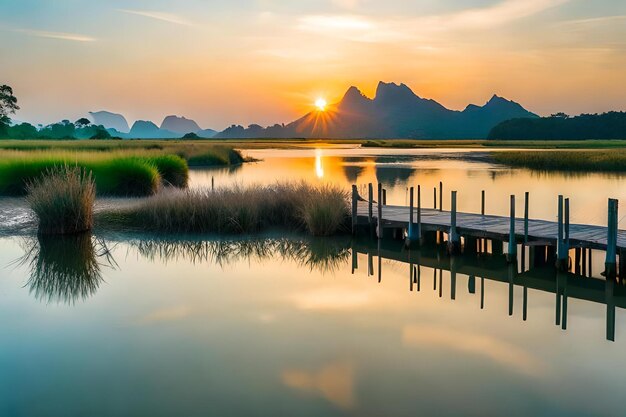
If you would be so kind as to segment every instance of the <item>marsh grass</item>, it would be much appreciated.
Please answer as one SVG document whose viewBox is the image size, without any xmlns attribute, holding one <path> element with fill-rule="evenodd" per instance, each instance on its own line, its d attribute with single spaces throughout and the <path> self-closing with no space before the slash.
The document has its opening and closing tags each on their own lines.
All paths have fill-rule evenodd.
<svg viewBox="0 0 626 417">
<path fill-rule="evenodd" d="M 154 194 L 159 188 L 162 183 L 179 187 L 186 187 L 188 183 L 188 167 L 185 160 L 175 155 L 157 155 L 148 153 L 140 154 L 115 152 L 103 153 L 96 152 L 38 151 L 25 152 L 21 151 L 0 151 L 0 195 L 22 195 L 26 193 L 27 184 L 41 178 L 44 174 L 61 169 L 65 166 L 78 166 L 92 174 L 97 186 L 99 195 L 122 196 L 144 196 Z"/>
<path fill-rule="evenodd" d="M 104 227 L 130 228 L 136 230 L 170 233 L 223 233 L 232 234 L 253 233 L 271 227 L 280 227 L 292 230 L 305 230 L 316 236 L 327 236 L 348 230 L 349 216 L 348 197 L 345 191 L 336 186 L 316 186 L 305 183 L 281 183 L 267 186 L 234 186 L 226 188 L 191 190 L 167 190 L 141 202 L 130 208 L 101 213 L 99 223 Z"/>
<path fill-rule="evenodd" d="M 91 230 L 94 221 L 93 209 L 96 193 L 96 187 L 91 173 L 77 167 L 66 166 L 62 168 L 46 172 L 44 176 L 33 181 L 27 185 L 28 194 L 27 201 L 37 217 L 39 222 L 38 234 L 75 234 Z"/>
<path fill-rule="evenodd" d="M 525 152 L 519 151 L 495 152 L 490 155 L 494 162 L 515 167 L 521 167 L 543 171 L 565 171 L 606 172 L 626 172 L 626 150 L 622 149 L 607 150 L 571 151 L 549 151 Z"/>
</svg>

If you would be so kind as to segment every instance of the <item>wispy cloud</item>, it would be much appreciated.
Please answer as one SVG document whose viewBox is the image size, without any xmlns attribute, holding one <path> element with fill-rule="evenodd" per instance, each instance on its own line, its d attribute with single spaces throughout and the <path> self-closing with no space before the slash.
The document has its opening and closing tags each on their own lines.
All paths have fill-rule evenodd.
<svg viewBox="0 0 626 417">
<path fill-rule="evenodd" d="M 385 18 L 348 14 L 312 15 L 304 16 L 299 19 L 296 28 L 303 31 L 347 39 L 368 42 L 387 42 L 403 40 L 409 40 L 413 42 L 419 37 L 450 31 L 486 29 L 503 25 L 513 21 L 531 16 L 566 3 L 571 0 L 505 0 L 487 7 L 473 8 L 446 14 L 407 18 Z"/>
<path fill-rule="evenodd" d="M 23 33 L 32 36 L 44 38 L 55 39 L 78 42 L 93 42 L 97 40 L 96 38 L 89 36 L 80 34 L 61 32 L 44 31 L 27 29 L 7 29 L 14 32 Z"/>
<path fill-rule="evenodd" d="M 574 25 L 597 24 L 602 24 L 611 22 L 618 21 L 626 20 L 626 15 L 618 15 L 614 16 L 607 16 L 592 18 L 585 19 L 571 20 L 561 22 L 562 25 Z"/>
<path fill-rule="evenodd" d="M 192 26 L 194 24 L 187 19 L 181 16 L 171 13 L 155 11 L 132 10 L 128 9 L 117 9 L 117 11 L 125 13 L 132 14 L 145 17 L 167 22 L 180 25 L 188 26 Z"/>
</svg>

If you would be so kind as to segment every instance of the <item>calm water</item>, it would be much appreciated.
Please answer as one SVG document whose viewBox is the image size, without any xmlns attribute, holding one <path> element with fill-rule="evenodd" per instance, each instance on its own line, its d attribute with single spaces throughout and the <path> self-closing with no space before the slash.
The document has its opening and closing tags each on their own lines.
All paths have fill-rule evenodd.
<svg viewBox="0 0 626 417">
<path fill-rule="evenodd" d="M 99 234 L 82 238 L 40 239 L 15 224 L 6 224 L 14 214 L 26 215 L 17 200 L 0 200 L 0 222 L 4 222 L 5 237 L 0 238 L 0 416 L 226 416 L 459 415 L 624 416 L 626 411 L 622 395 L 626 377 L 626 291 L 621 284 L 606 283 L 601 277 L 602 253 L 594 253 L 592 277 L 558 275 L 549 267 L 535 268 L 520 275 L 498 257 L 466 255 L 451 259 L 439 247 L 428 247 L 408 253 L 389 241 L 379 249 L 374 241 L 345 238 L 314 240 L 300 236 L 217 239 L 204 236 L 167 240 L 153 236 Z M 606 197 L 626 198 L 622 177 L 595 175 L 574 176 L 533 174 L 460 159 L 461 151 L 451 150 L 448 155 L 423 151 L 407 156 L 342 149 L 305 150 L 247 152 L 265 161 L 230 171 L 194 171 L 191 186 L 231 183 L 269 182 L 287 179 L 364 183 L 381 179 L 389 189 L 391 202 L 404 203 L 406 187 L 419 183 L 429 189 L 443 179 L 446 190 L 458 189 L 461 210 L 479 210 L 481 188 L 487 191 L 489 212 L 506 214 L 509 194 L 531 191 L 531 216 L 552 219 L 557 193 L 571 196 L 573 221 L 604 223 Z"/>
</svg>

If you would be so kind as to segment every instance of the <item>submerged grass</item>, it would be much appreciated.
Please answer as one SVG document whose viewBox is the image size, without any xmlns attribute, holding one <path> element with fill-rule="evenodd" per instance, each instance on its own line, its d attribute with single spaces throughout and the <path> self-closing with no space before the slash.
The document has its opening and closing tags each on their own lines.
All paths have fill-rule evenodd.
<svg viewBox="0 0 626 417">
<path fill-rule="evenodd" d="M 549 171 L 553 170 L 560 171 L 626 172 L 626 150 L 620 149 L 615 149 L 611 150 L 577 151 L 553 151 L 531 152 L 512 151 L 508 152 L 495 152 L 491 154 L 491 158 L 496 162 L 502 164 L 515 167 L 522 167 L 536 170 Z"/>
<path fill-rule="evenodd" d="M 99 217 L 103 226 L 169 233 L 252 233 L 270 227 L 282 227 L 294 230 L 306 230 L 315 236 L 328 236 L 348 229 L 349 213 L 347 193 L 336 186 L 315 186 L 304 183 L 291 184 L 285 183 L 266 186 L 234 186 L 230 188 L 219 188 L 215 190 L 168 190 L 141 202 L 130 208 L 104 213 Z"/>
<path fill-rule="evenodd" d="M 47 172 L 45 176 L 31 182 L 27 185 L 28 193 L 27 200 L 39 221 L 39 234 L 75 234 L 90 230 L 93 226 L 93 209 L 96 192 L 96 188 L 91 173 L 77 167 L 70 167 L 66 166 L 60 169 Z"/>
</svg>

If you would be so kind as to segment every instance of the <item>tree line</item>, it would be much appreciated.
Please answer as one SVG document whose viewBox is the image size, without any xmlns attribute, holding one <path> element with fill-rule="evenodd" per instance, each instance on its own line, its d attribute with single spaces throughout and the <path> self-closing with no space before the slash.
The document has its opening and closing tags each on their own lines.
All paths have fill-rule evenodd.
<svg viewBox="0 0 626 417">
<path fill-rule="evenodd" d="M 10 116 L 20 109 L 16 98 L 11 87 L 7 85 L 0 85 L 0 139 L 109 139 L 111 136 L 103 125 L 92 125 L 89 119 L 83 118 L 78 119 L 73 123 L 68 120 L 64 120 L 60 122 L 45 126 L 36 127 L 28 123 L 12 124 Z"/>
<path fill-rule="evenodd" d="M 494 140 L 576 140 L 599 139 L 626 139 L 626 112 L 613 112 L 599 114 L 587 114 L 571 117 L 563 113 L 558 113 L 549 117 L 539 118 L 521 118 L 504 121 L 492 128 L 487 139 Z"/>
</svg>

